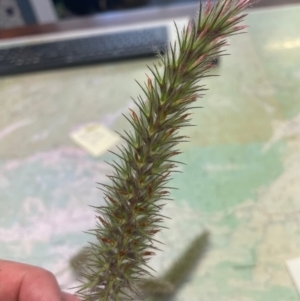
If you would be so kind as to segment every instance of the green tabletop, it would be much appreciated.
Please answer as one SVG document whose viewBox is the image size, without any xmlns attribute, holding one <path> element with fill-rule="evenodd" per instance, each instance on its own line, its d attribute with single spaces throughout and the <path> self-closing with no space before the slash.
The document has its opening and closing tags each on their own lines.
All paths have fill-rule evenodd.
<svg viewBox="0 0 300 301">
<path fill-rule="evenodd" d="M 194 237 L 205 228 L 211 232 L 211 245 L 204 259 L 200 262 L 189 281 L 182 287 L 175 298 L 176 301 L 285 301 L 299 300 L 299 296 L 287 271 L 285 261 L 300 256 L 300 17 L 300 5 L 251 11 L 245 22 L 250 26 L 247 34 L 231 37 L 227 51 L 232 55 L 221 58 L 221 65 L 213 72 L 222 76 L 206 79 L 209 90 L 199 104 L 204 108 L 193 113 L 195 127 L 184 130 L 191 138 L 191 142 L 180 146 L 184 152 L 178 159 L 188 164 L 179 167 L 184 173 L 175 175 L 172 184 L 180 189 L 172 193 L 175 201 L 166 206 L 165 213 L 173 218 L 165 223 L 170 229 L 157 236 L 166 243 L 162 251 L 150 263 L 159 276 L 185 248 Z M 114 157 L 108 152 L 96 159 L 70 139 L 70 134 L 79 127 L 91 122 L 96 122 L 112 130 L 121 131 L 128 126 L 123 115 L 133 103 L 130 96 L 136 97 L 141 92 L 134 80 L 145 80 L 146 64 L 152 64 L 148 59 L 0 78 L 0 258 L 19 261 L 41 266 L 52 271 L 57 277 L 63 289 L 67 289 L 77 283 L 69 267 L 69 259 L 92 239 L 85 231 L 94 227 L 95 213 L 89 205 L 103 204 L 102 192 L 96 188 L 96 182 L 107 182 L 105 175 L 111 170 L 105 162 Z"/>
</svg>

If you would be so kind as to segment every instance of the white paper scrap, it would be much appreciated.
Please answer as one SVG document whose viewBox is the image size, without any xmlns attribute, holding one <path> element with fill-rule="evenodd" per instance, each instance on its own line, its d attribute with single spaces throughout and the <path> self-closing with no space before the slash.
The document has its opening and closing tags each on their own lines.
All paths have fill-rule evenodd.
<svg viewBox="0 0 300 301">
<path fill-rule="evenodd" d="M 82 127 L 75 132 L 71 133 L 71 137 L 73 141 L 85 149 L 89 153 L 93 156 L 98 157 L 104 153 L 109 149 L 118 143 L 120 137 L 115 133 L 99 124 L 95 123 L 91 123 Z"/>
<path fill-rule="evenodd" d="M 291 277 L 293 282 L 297 289 L 299 294 L 300 294 L 300 257 L 286 261 L 286 265 L 289 273 Z"/>
</svg>

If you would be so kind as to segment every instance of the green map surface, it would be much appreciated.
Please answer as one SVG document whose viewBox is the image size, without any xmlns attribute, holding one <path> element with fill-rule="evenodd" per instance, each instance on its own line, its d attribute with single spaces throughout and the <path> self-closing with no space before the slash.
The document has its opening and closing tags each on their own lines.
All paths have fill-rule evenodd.
<svg viewBox="0 0 300 301">
<path fill-rule="evenodd" d="M 175 175 L 171 184 L 180 189 L 171 193 L 175 201 L 167 205 L 164 213 L 173 218 L 165 222 L 168 229 L 156 237 L 166 243 L 150 263 L 159 276 L 187 246 L 196 235 L 205 229 L 211 232 L 211 244 L 206 255 L 196 268 L 189 280 L 176 295 L 175 301 L 295 301 L 300 299 L 285 266 L 285 261 L 300 256 L 300 30 L 300 5 L 255 11 L 251 10 L 245 22 L 249 26 L 248 33 L 230 38 L 228 51 L 231 55 L 222 58 L 220 66 L 213 72 L 222 76 L 207 79 L 208 93 L 197 102 L 205 108 L 194 112 L 193 121 L 196 126 L 183 131 L 191 137 L 191 142 L 181 145 L 183 153 L 178 159 L 187 164 L 178 167 L 184 173 Z M 122 116 L 132 104 L 130 96 L 135 97 L 141 92 L 133 79 L 144 81 L 148 59 L 134 61 L 0 78 L 0 258 L 19 261 L 44 267 L 56 275 L 63 289 L 67 290 L 78 283 L 69 266 L 69 260 L 93 238 L 82 232 L 95 227 L 95 215 L 90 205 L 104 204 L 101 191 L 96 188 L 96 182 L 105 182 L 110 169 L 105 162 L 114 158 L 109 152 L 98 158 L 93 158 L 70 140 L 70 133 L 75 129 L 90 122 L 97 122 L 112 130 L 121 131 L 129 126 Z"/>
</svg>

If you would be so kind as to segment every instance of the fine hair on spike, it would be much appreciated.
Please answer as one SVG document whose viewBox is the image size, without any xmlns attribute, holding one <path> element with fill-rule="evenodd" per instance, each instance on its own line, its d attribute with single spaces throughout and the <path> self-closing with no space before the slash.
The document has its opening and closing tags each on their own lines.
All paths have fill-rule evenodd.
<svg viewBox="0 0 300 301">
<path fill-rule="evenodd" d="M 164 54 L 157 53 L 157 61 L 151 66 L 147 66 L 149 71 L 143 84 L 138 83 L 143 94 L 135 100 L 136 109 L 131 109 L 125 117 L 131 126 L 131 130 L 120 134 L 123 144 L 115 155 L 115 159 L 108 163 L 114 169 L 108 177 L 110 183 L 101 185 L 106 205 L 94 208 L 96 217 L 96 228 L 89 231 L 97 240 L 97 244 L 92 242 L 82 274 L 82 282 L 77 291 L 77 295 L 84 301 L 120 301 L 142 299 L 143 293 L 140 289 L 140 283 L 146 275 L 152 276 L 148 261 L 157 249 L 156 245 L 160 243 L 154 235 L 164 228 L 163 222 L 167 217 L 162 214 L 163 201 L 170 198 L 168 182 L 172 173 L 181 172 L 175 169 L 181 163 L 174 158 L 181 152 L 176 146 L 189 138 L 180 134 L 181 128 L 191 126 L 191 111 L 200 106 L 195 104 L 206 90 L 202 80 L 206 77 L 212 76 L 208 72 L 215 67 L 212 61 L 216 56 L 224 55 L 223 49 L 229 36 L 240 33 L 245 27 L 241 23 L 247 15 L 243 12 L 250 6 L 250 0 L 220 0 L 216 1 L 201 1 L 197 16 L 187 24 L 181 32 L 175 24 L 177 34 L 177 42 L 168 46 Z M 172 290 L 166 281 L 161 289 Z"/>
</svg>

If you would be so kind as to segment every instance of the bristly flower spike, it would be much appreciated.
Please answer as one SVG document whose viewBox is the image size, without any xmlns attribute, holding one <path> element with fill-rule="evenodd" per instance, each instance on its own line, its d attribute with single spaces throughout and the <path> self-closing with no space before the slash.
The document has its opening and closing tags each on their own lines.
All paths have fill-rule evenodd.
<svg viewBox="0 0 300 301">
<path fill-rule="evenodd" d="M 238 25 L 245 16 L 240 14 L 249 6 L 250 0 L 220 0 L 216 3 L 207 0 L 205 7 L 201 3 L 197 19 L 191 22 L 181 33 L 177 30 L 177 43 L 168 48 L 165 55 L 158 54 L 158 63 L 148 68 L 151 73 L 147 78 L 145 85 L 140 85 L 145 97 L 139 97 L 135 102 L 139 111 L 132 110 L 127 118 L 132 126 L 132 132 L 124 132 L 122 136 L 125 144 L 119 148 L 119 162 L 114 161 L 110 165 L 115 169 L 110 177 L 111 185 L 101 185 L 107 206 L 94 207 L 98 221 L 96 229 L 91 231 L 98 241 L 98 245 L 92 243 L 83 274 L 82 284 L 77 291 L 78 296 L 85 301 L 121 301 L 142 298 L 139 291 L 140 283 L 149 272 L 147 262 L 157 248 L 154 244 L 156 241 L 153 236 L 163 228 L 161 224 L 165 218 L 161 213 L 162 201 L 168 198 L 167 183 L 171 172 L 179 172 L 174 169 L 176 163 L 173 159 L 179 152 L 174 148 L 178 143 L 184 141 L 187 137 L 178 135 L 178 131 L 181 127 L 190 126 L 188 112 L 198 96 L 204 92 L 204 87 L 199 82 L 213 66 L 210 61 L 217 55 L 221 54 L 221 49 L 225 44 L 225 38 L 242 30 L 244 26 Z"/>
</svg>

